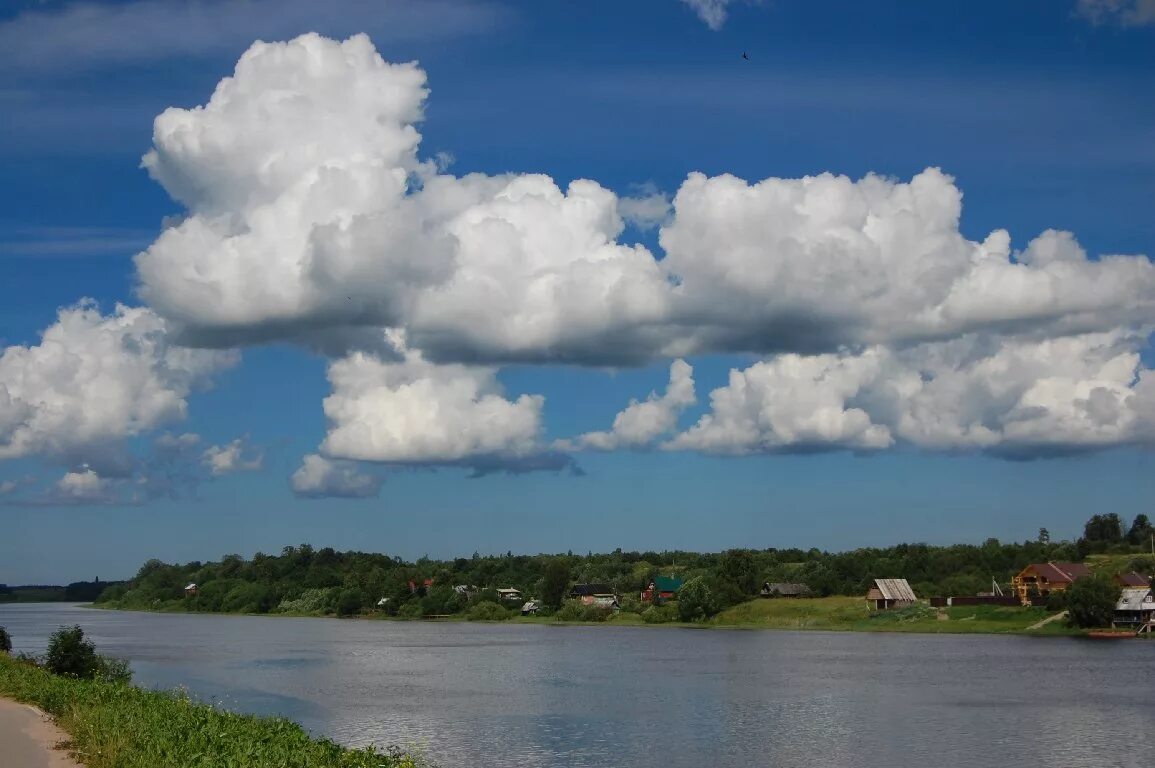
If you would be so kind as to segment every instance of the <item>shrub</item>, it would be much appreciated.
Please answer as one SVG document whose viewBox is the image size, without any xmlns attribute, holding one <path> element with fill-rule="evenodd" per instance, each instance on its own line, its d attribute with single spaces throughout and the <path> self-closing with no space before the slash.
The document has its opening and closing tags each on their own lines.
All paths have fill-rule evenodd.
<svg viewBox="0 0 1155 768">
<path fill-rule="evenodd" d="M 350 588 L 341 590 L 338 596 L 336 608 L 337 617 L 345 617 L 355 615 L 360 611 L 364 598 L 362 591 L 358 589 Z"/>
<path fill-rule="evenodd" d="M 100 668 L 100 663 L 92 643 L 84 638 L 84 633 L 79 625 L 71 627 L 61 628 L 51 635 L 44 661 L 45 668 L 54 674 L 81 679 L 94 679 Z"/>
<path fill-rule="evenodd" d="M 555 618 L 559 621 L 580 621 L 585 607 L 579 600 L 567 600 L 562 604 L 561 608 L 556 611 Z"/>
<path fill-rule="evenodd" d="M 1079 579 L 1067 590 L 1067 601 L 1070 623 L 1077 627 L 1086 628 L 1107 626 L 1112 622 L 1115 606 L 1119 596 L 1119 590 L 1110 577 L 1100 573 Z"/>
<path fill-rule="evenodd" d="M 1059 612 L 1068 609 L 1067 594 L 1065 590 L 1049 593 L 1046 604 L 1046 610 L 1050 612 Z"/>
<path fill-rule="evenodd" d="M 286 598 L 281 601 L 276 610 L 280 612 L 299 613 L 325 613 L 335 609 L 336 595 L 337 590 L 332 588 L 312 588 L 303 590 L 297 597 L 292 599 Z"/>
<path fill-rule="evenodd" d="M 718 611 L 714 597 L 706 583 L 701 577 L 695 577 L 684 583 L 678 594 L 677 605 L 679 618 L 683 621 L 700 621 L 708 618 Z"/>
<path fill-rule="evenodd" d="M 648 624 L 655 624 L 670 623 L 676 621 L 678 617 L 676 605 L 667 604 L 662 606 L 655 605 L 648 608 L 642 612 L 641 616 L 644 622 Z"/>
<path fill-rule="evenodd" d="M 103 682 L 129 684 L 132 678 L 132 673 L 129 665 L 126 660 L 98 655 L 98 668 L 94 678 Z"/>
<path fill-rule="evenodd" d="M 403 619 L 419 619 L 422 615 L 422 610 L 419 602 L 415 601 L 411 601 L 402 605 L 397 612 L 397 617 Z"/>
<path fill-rule="evenodd" d="M 10 653 L 12 648 L 11 637 L 4 627 L 0 626 L 0 652 L 5 653 Z"/>
<path fill-rule="evenodd" d="M 503 607 L 493 602 L 482 602 L 472 607 L 466 616 L 469 621 L 499 621 L 508 619 L 511 615 L 509 611 Z"/>
</svg>

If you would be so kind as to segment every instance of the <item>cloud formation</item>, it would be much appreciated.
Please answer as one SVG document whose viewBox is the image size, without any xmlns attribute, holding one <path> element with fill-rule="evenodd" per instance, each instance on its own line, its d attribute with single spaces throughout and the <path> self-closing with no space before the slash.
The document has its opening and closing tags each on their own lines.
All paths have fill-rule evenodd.
<svg viewBox="0 0 1155 768">
<path fill-rule="evenodd" d="M 614 450 L 622 448 L 638 448 L 650 445 L 654 440 L 675 430 L 678 417 L 685 409 L 696 402 L 692 367 L 680 358 L 671 364 L 669 384 L 665 393 L 660 395 L 653 391 L 645 401 L 632 400 L 626 408 L 615 416 L 611 430 L 585 433 L 573 441 L 559 441 L 557 447 L 562 450 L 592 449 L 599 450 Z"/>
<path fill-rule="evenodd" d="M 189 349 L 171 345 L 164 320 L 150 310 L 118 305 L 110 315 L 102 315 L 94 302 L 87 300 L 59 312 L 57 322 L 44 331 L 39 345 L 8 347 L 0 357 L 0 460 L 37 455 L 73 464 L 85 463 L 101 474 L 114 474 L 123 469 L 124 440 L 186 418 L 188 394 L 209 384 L 213 375 L 237 362 L 236 352 Z"/>
<path fill-rule="evenodd" d="M 309 454 L 304 457 L 302 466 L 295 471 L 290 479 L 290 485 L 294 493 L 300 497 L 309 498 L 335 497 L 340 498 L 367 498 L 377 496 L 383 483 L 383 479 L 380 475 L 361 472 L 353 462 L 332 461 L 316 454 Z"/>
<path fill-rule="evenodd" d="M 682 0 L 682 2 L 689 6 L 709 28 L 715 31 L 719 30 L 723 27 L 727 17 L 727 7 L 736 0 Z"/>
<path fill-rule="evenodd" d="M 1077 10 L 1079 14 L 1095 23 L 1115 23 L 1125 26 L 1141 26 L 1155 23 L 1155 0 L 1078 0 Z"/>
<path fill-rule="evenodd" d="M 264 455 L 262 451 L 249 445 L 246 438 L 237 438 L 224 445 L 214 445 L 207 448 L 202 455 L 202 462 L 212 476 L 217 477 L 233 473 L 259 470 L 263 467 Z"/>
</svg>

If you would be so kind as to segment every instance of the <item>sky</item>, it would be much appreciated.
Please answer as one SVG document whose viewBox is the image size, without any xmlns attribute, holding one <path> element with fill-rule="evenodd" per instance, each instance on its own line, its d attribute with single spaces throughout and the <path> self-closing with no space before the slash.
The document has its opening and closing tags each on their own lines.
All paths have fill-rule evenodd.
<svg viewBox="0 0 1155 768">
<path fill-rule="evenodd" d="M 1149 0 L 1030 0 L 957 4 L 711 0 L 538 3 L 462 0 L 24 1 L 0 9 L 0 584 L 127 578 L 147 559 L 204 560 L 301 544 L 439 558 L 477 553 L 802 547 L 836 550 L 913 541 L 945 543 L 1076 536 L 1091 513 L 1151 514 L 1155 436 L 1155 4 Z"/>
</svg>

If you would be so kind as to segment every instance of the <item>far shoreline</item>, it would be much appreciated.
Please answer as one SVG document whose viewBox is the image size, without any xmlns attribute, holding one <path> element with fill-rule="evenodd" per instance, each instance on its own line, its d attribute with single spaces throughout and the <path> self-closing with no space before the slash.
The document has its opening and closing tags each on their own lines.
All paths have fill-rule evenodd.
<svg viewBox="0 0 1155 768">
<path fill-rule="evenodd" d="M 872 625 L 870 616 L 866 613 L 855 621 L 828 623 L 799 621 L 795 623 L 770 623 L 726 617 L 726 611 L 708 622 L 679 622 L 647 623 L 637 618 L 622 620 L 616 617 L 603 621 L 559 621 L 551 617 L 512 616 L 503 620 L 469 620 L 465 615 L 405 618 L 376 614 L 341 617 L 323 614 L 283 612 L 253 613 L 196 611 L 121 607 L 96 603 L 76 603 L 70 605 L 99 610 L 154 614 L 323 619 L 342 621 L 414 623 L 456 623 L 558 627 L 605 627 L 659 629 L 724 630 L 798 632 L 924 635 L 984 635 L 1044 638 L 1087 638 L 1089 630 L 1071 627 L 1061 621 L 1053 621 L 1037 630 L 1019 626 L 997 628 L 984 624 L 971 624 L 968 618 L 912 622 L 907 623 L 882 621 Z M 845 602 L 859 598 L 837 597 L 774 601 L 791 608 L 805 607 L 830 601 Z M 736 607 L 768 605 L 771 601 L 756 599 Z M 1039 620 L 1053 618 L 1055 613 L 1025 617 Z"/>
</svg>

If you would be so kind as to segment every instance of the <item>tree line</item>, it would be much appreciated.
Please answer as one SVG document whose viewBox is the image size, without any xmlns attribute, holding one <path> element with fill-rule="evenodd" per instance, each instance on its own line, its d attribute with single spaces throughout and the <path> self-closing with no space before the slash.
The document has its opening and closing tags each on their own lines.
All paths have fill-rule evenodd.
<svg viewBox="0 0 1155 768">
<path fill-rule="evenodd" d="M 1144 554 L 1143 540 L 1152 526 L 1142 514 L 1127 528 L 1114 513 L 1094 516 L 1076 541 L 1053 541 L 1044 528 L 1036 540 L 1007 544 L 992 538 L 979 545 L 935 546 L 917 543 L 833 553 L 816 549 L 734 549 L 719 553 L 615 551 L 603 554 L 479 555 L 443 561 L 423 557 L 412 562 L 390 555 L 312 547 L 308 544 L 284 548 L 280 554 L 227 555 L 219 561 L 171 564 L 148 560 L 128 583 L 107 586 L 96 601 L 118 607 L 216 612 L 351 615 L 371 610 L 409 617 L 470 613 L 480 618 L 500 618 L 498 588 L 517 588 L 525 598 L 535 598 L 547 612 L 565 609 L 566 598 L 573 583 L 606 583 L 619 595 L 624 609 L 644 610 L 637 598 L 655 576 L 678 576 L 686 581 L 678 612 L 700 618 L 754 597 L 764 582 L 801 582 L 818 595 L 863 595 L 875 578 L 906 578 L 920 596 L 974 594 L 991 589 L 992 581 L 1005 585 L 1026 564 L 1043 561 L 1080 561 L 1093 552 L 1132 555 L 1131 567 L 1147 572 L 1155 569 L 1155 557 Z M 195 595 L 184 590 L 188 584 L 196 584 Z M 585 609 L 568 607 L 575 615 Z"/>
</svg>

